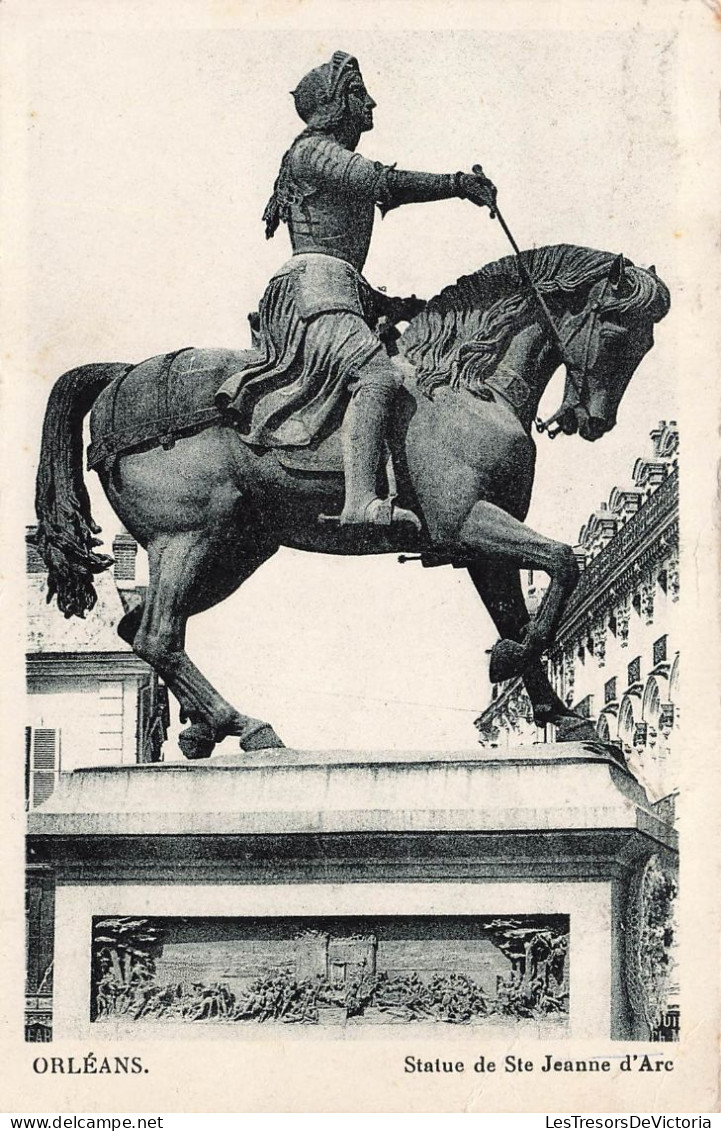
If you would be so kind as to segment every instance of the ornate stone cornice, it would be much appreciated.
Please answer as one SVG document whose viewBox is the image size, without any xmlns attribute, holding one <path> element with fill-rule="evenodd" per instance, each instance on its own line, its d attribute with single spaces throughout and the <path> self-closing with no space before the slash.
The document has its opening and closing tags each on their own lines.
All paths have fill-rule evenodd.
<svg viewBox="0 0 721 1131">
<path fill-rule="evenodd" d="M 124 652 L 73 653 L 69 652 L 56 653 L 44 652 L 40 653 L 35 652 L 26 654 L 26 671 L 28 679 L 59 677 L 69 677 L 92 676 L 97 678 L 118 679 L 124 676 L 150 675 L 151 670 L 146 663 L 132 653 Z"/>
<path fill-rule="evenodd" d="M 679 535 L 678 520 L 678 471 L 674 469 L 646 502 L 611 539 L 602 552 L 587 565 L 571 598 L 558 631 L 553 652 L 560 650 L 578 635 L 587 634 L 589 622 L 600 618 L 603 611 L 608 611 L 627 593 L 637 588 L 640 577 L 666 558 L 672 558 L 677 551 Z"/>
</svg>

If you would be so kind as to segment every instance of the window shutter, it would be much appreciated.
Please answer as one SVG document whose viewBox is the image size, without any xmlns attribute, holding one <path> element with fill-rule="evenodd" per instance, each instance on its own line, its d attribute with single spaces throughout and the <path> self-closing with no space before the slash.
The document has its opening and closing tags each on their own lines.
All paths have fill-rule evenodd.
<svg viewBox="0 0 721 1131">
<path fill-rule="evenodd" d="M 50 796 L 54 789 L 59 771 L 59 731 L 54 728 L 37 728 L 33 730 L 30 771 L 31 785 L 31 802 L 32 808 L 38 806 Z"/>
</svg>

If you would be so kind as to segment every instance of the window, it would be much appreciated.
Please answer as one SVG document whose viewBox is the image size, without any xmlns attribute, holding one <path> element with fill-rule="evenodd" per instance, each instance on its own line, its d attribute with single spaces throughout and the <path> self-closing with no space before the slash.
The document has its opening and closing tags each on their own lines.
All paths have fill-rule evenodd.
<svg viewBox="0 0 721 1131">
<path fill-rule="evenodd" d="M 631 686 L 640 682 L 641 676 L 641 659 L 639 655 L 628 664 L 628 685 Z"/>
<path fill-rule="evenodd" d="M 653 647 L 653 663 L 654 667 L 667 661 L 667 635 L 664 635 L 654 642 Z"/>
<path fill-rule="evenodd" d="M 28 804 L 30 808 L 35 808 L 51 795 L 55 787 L 60 767 L 60 731 L 49 728 L 36 728 L 31 730 L 29 743 Z"/>
<path fill-rule="evenodd" d="M 99 726 L 98 737 L 98 753 L 102 755 L 115 756 L 121 761 L 123 752 L 124 708 L 123 683 L 117 680 L 99 679 L 98 685 Z"/>
<path fill-rule="evenodd" d="M 604 686 L 604 703 L 608 704 L 617 700 L 617 677 L 613 677 L 606 682 Z"/>
<path fill-rule="evenodd" d="M 661 730 L 672 728 L 674 724 L 675 710 L 674 703 L 661 703 L 658 724 Z"/>
</svg>

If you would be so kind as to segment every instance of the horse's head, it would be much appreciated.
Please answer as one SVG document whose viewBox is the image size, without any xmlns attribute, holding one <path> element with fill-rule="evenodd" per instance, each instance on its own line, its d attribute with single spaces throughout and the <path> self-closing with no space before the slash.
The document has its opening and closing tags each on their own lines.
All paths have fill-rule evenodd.
<svg viewBox="0 0 721 1131">
<path fill-rule="evenodd" d="M 618 407 L 633 373 L 653 344 L 653 325 L 667 314 L 670 303 L 668 290 L 652 268 L 642 270 L 620 256 L 573 245 L 559 244 L 525 251 L 487 265 L 473 275 L 463 277 L 429 301 L 402 336 L 400 344 L 405 357 L 415 366 L 418 389 L 430 396 L 438 385 L 458 386 L 483 397 L 498 370 L 517 371 L 539 396 L 550 375 L 547 365 L 528 359 L 533 339 L 522 338 L 528 328 L 550 331 L 546 314 L 551 315 L 563 348 L 550 342 L 551 351 L 543 359 L 551 365 L 566 364 L 567 378 L 562 406 L 540 429 L 557 422 L 557 430 L 595 440 L 615 426 Z M 539 296 L 548 308 L 545 316 L 539 307 Z"/>
<path fill-rule="evenodd" d="M 563 402 L 555 417 L 561 430 L 567 434 L 579 433 L 585 440 L 594 441 L 615 426 L 619 404 L 638 365 L 652 346 L 654 324 L 665 316 L 670 306 L 669 292 L 652 267 L 647 270 L 636 267 L 621 256 L 616 258 L 602 277 L 570 297 L 569 303 L 560 320 L 559 327 L 567 373 Z"/>
</svg>

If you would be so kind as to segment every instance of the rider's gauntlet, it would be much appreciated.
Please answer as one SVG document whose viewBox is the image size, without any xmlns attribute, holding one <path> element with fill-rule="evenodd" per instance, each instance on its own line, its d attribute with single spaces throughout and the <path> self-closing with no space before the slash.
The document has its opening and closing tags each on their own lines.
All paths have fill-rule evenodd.
<svg viewBox="0 0 721 1131">
<path fill-rule="evenodd" d="M 381 181 L 379 207 L 383 214 L 403 204 L 456 198 L 472 200 L 476 204 L 492 206 L 495 198 L 495 188 L 487 178 L 472 174 L 460 172 L 453 174 L 437 174 L 399 170 L 390 166 Z"/>
</svg>

